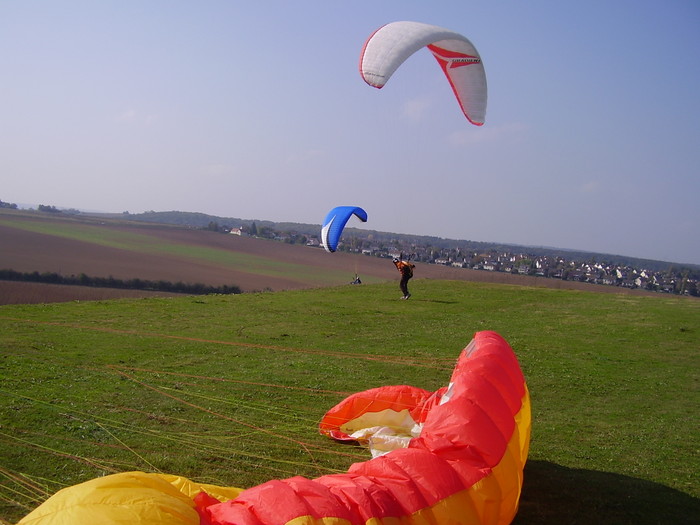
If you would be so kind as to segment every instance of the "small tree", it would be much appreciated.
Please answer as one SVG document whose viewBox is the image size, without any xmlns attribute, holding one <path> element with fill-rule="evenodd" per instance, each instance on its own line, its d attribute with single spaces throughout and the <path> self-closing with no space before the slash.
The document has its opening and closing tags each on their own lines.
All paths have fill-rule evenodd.
<svg viewBox="0 0 700 525">
<path fill-rule="evenodd" d="M 60 209 L 59 211 L 55 206 L 52 206 L 40 204 L 38 207 L 38 211 L 52 213 L 60 213 Z"/>
</svg>

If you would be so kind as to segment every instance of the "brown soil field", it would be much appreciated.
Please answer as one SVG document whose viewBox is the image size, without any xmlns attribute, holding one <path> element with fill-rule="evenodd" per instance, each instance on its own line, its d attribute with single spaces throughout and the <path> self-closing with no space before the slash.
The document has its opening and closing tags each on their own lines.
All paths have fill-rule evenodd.
<svg viewBox="0 0 700 525">
<path fill-rule="evenodd" d="M 0 268 L 24 272 L 55 273 L 66 276 L 85 274 L 91 277 L 112 277 L 125 280 L 138 278 L 145 280 L 196 283 L 215 286 L 236 284 L 243 292 L 288 290 L 347 284 L 353 279 L 357 270 L 364 282 L 398 281 L 398 273 L 389 259 L 338 252 L 330 254 L 319 248 L 166 225 L 139 223 L 79 216 L 57 216 L 0 209 Z M 252 262 L 238 265 L 181 255 L 174 251 L 160 253 L 116 247 L 54 234 L 39 233 L 18 226 L 18 221 L 50 221 L 52 230 L 59 228 L 68 230 L 76 225 L 92 227 L 97 233 L 110 231 L 145 236 L 160 245 L 218 251 L 241 255 Z M 61 301 L 154 296 L 154 292 L 108 289 L 0 281 L 0 304 L 61 302 Z M 641 293 L 620 288 L 526 276 L 417 263 L 415 279 L 459 280 L 616 293 Z M 271 273 L 265 270 L 266 260 L 277 266 L 282 262 L 295 268 L 305 268 L 304 272 Z M 315 278 L 321 274 L 326 275 L 325 279 Z"/>
</svg>

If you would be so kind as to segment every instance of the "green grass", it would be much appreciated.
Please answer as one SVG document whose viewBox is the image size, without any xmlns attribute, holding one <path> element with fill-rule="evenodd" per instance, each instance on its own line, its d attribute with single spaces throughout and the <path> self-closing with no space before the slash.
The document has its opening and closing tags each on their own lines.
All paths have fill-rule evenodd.
<svg viewBox="0 0 700 525">
<path fill-rule="evenodd" d="M 316 424 L 325 411 L 350 393 L 386 384 L 409 384 L 433 390 L 447 383 L 456 357 L 477 330 L 495 330 L 502 334 L 516 351 L 532 394 L 533 435 L 518 523 L 691 523 L 700 513 L 698 441 L 700 301 L 684 297 L 619 295 L 419 279 L 412 283 L 412 300 L 400 302 L 397 283 L 275 293 L 7 306 L 0 308 L 0 516 L 14 522 L 55 490 L 107 473 L 136 469 L 180 474 L 202 482 L 243 487 L 297 474 L 312 477 L 346 470 L 351 463 L 369 458 L 364 450 L 333 443 L 317 434 Z"/>
</svg>

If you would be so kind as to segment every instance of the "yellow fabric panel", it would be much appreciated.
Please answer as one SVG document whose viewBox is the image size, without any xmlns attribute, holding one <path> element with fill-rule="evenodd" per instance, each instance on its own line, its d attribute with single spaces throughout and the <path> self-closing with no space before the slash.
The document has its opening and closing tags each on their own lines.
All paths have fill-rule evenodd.
<svg viewBox="0 0 700 525">
<path fill-rule="evenodd" d="M 21 520 L 17 525 L 93 525 L 97 523 L 167 525 L 199 525 L 199 516 L 194 508 L 193 500 L 159 475 L 140 472 L 126 472 L 94 479 L 84 483 L 65 488 L 55 494 L 40 506 Z"/>
<path fill-rule="evenodd" d="M 506 453 L 501 461 L 492 471 L 492 475 L 497 479 L 501 488 L 501 514 L 507 516 L 516 514 L 523 483 L 523 477 L 522 473 L 528 453 L 530 437 L 530 405 L 529 396 L 527 391 L 522 402 L 522 407 L 515 419 L 518 426 L 515 430 L 508 444 Z M 510 523 L 510 519 L 501 523 Z"/>
<path fill-rule="evenodd" d="M 412 525 L 432 525 L 436 523 L 442 525 L 470 525 L 479 523 L 479 515 L 470 494 L 468 490 L 465 490 L 444 499 L 428 509 L 417 512 L 412 517 Z"/>
<path fill-rule="evenodd" d="M 517 432 L 509 444 L 508 448 L 502 460 L 496 467 L 492 469 L 491 477 L 495 479 L 500 489 L 499 502 L 499 520 L 495 523 L 504 524 L 509 524 L 517 511 L 522 484 L 521 466 L 519 465 L 520 453 L 518 446 Z"/>
<path fill-rule="evenodd" d="M 523 467 L 528 456 L 531 433 L 531 402 L 529 392 L 527 385 L 525 385 L 525 390 L 520 411 L 516 414 L 515 419 L 517 430 L 520 434 L 521 452 L 521 463 Z"/>
<path fill-rule="evenodd" d="M 501 491 L 498 481 L 492 474 L 487 474 L 486 476 L 470 487 L 468 491 L 478 516 L 478 521 L 474 522 L 480 525 L 494 525 L 499 524 Z"/>
<path fill-rule="evenodd" d="M 181 492 L 186 495 L 192 500 L 199 492 L 203 491 L 222 502 L 236 498 L 244 489 L 231 487 L 223 487 L 214 485 L 197 483 L 190 480 L 184 477 L 168 474 L 153 474 L 161 477 L 177 488 Z"/>
</svg>

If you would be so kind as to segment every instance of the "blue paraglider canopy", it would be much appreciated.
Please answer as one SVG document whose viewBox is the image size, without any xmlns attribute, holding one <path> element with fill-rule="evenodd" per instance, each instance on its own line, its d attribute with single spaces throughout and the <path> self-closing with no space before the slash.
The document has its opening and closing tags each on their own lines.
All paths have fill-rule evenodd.
<svg viewBox="0 0 700 525">
<path fill-rule="evenodd" d="M 335 252 L 343 230 L 350 217 L 354 215 L 363 222 L 367 222 L 367 213 L 362 208 L 354 206 L 340 206 L 332 209 L 327 215 L 322 225 L 321 234 L 321 243 L 325 250 L 329 252 Z"/>
</svg>

